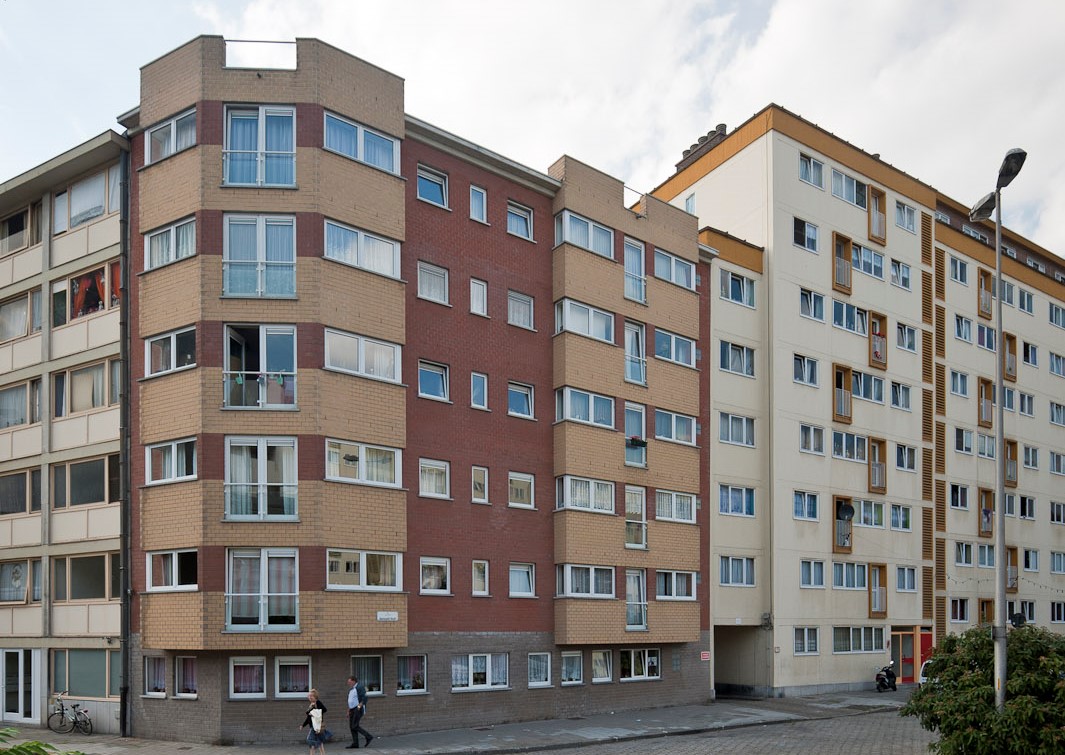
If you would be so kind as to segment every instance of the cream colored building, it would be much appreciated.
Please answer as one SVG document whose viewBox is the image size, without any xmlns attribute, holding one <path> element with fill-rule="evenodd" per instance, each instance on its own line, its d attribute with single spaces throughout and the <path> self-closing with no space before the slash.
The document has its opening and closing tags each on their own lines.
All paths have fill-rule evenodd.
<svg viewBox="0 0 1065 755">
<path fill-rule="evenodd" d="M 654 194 L 699 216 L 704 244 L 748 242 L 753 248 L 721 254 L 713 267 L 711 314 L 711 469 L 712 608 L 716 690 L 784 694 L 871 683 L 874 667 L 894 659 L 902 680 L 910 680 L 938 637 L 988 618 L 994 592 L 992 530 L 980 526 L 996 483 L 990 447 L 995 431 L 978 425 L 979 391 L 993 385 L 995 354 L 976 343 L 994 323 L 978 313 L 980 282 L 984 282 L 989 316 L 993 250 L 973 236 L 993 237 L 993 226 L 962 232 L 964 207 L 932 188 L 777 106 L 769 106 L 730 134 L 723 125 L 686 152 L 676 171 Z M 1050 372 L 1051 352 L 1065 352 L 1062 313 L 1050 323 L 1065 296 L 1060 260 L 1012 233 L 1006 236 L 1017 261 L 1006 259 L 1006 342 L 1016 361 L 1017 381 L 1008 383 L 1005 435 L 1019 479 L 1010 490 L 1007 531 L 1017 611 L 1027 612 L 1029 620 L 1061 630 L 1065 607 L 1065 510 L 1058 474 L 1065 472 L 1065 409 L 1051 409 L 1065 394 L 1065 378 Z M 971 343 L 953 336 L 956 316 L 969 321 Z M 951 485 L 967 488 L 968 506 L 951 505 Z M 1031 416 L 1019 412 L 1022 390 L 1035 402 Z M 959 453 L 953 444 L 959 428 L 973 449 Z M 1022 289 L 1032 297 L 1030 313 L 1017 308 Z M 967 286 L 949 277 L 960 266 L 968 271 Z M 1023 352 L 1037 355 L 1038 366 L 1022 363 Z"/>
<path fill-rule="evenodd" d="M 4 723 L 43 724 L 49 712 L 47 691 L 69 690 L 72 699 L 84 699 L 98 731 L 116 731 L 119 690 L 121 617 L 120 558 L 120 397 L 123 393 L 120 348 L 121 291 L 122 181 L 127 142 L 114 132 L 106 132 L 0 186 L 0 675 Z"/>
</svg>

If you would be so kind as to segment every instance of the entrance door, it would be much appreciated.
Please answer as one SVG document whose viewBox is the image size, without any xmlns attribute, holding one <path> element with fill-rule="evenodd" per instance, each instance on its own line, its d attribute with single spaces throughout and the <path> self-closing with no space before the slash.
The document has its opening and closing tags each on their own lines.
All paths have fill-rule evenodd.
<svg viewBox="0 0 1065 755">
<path fill-rule="evenodd" d="M 915 660 L 914 656 L 915 646 L 914 636 L 912 632 L 892 633 L 891 656 L 897 671 L 898 681 L 902 683 L 915 682 Z"/>
<path fill-rule="evenodd" d="M 39 651 L 25 649 L 3 650 L 0 663 L 3 683 L 2 695 L 3 701 L 2 718 L 3 722 L 38 722 L 36 683 L 39 667 Z"/>
</svg>

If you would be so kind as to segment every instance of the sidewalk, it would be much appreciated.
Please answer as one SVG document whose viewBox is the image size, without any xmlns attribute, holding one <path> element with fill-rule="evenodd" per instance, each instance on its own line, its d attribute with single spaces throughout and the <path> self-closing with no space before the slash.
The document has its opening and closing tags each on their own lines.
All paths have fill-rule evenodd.
<svg viewBox="0 0 1065 755">
<path fill-rule="evenodd" d="M 908 699 L 913 685 L 900 685 L 899 691 L 880 694 L 868 691 L 761 700 L 720 700 L 703 706 L 682 706 L 596 715 L 575 719 L 549 720 L 374 738 L 372 751 L 403 755 L 469 755 L 476 753 L 495 755 L 567 748 L 598 743 L 696 733 L 722 729 L 793 721 L 841 717 L 901 708 Z M 40 738 L 62 749 L 76 749 L 88 755 L 273 755 L 306 751 L 303 741 L 294 735 L 292 743 L 224 746 L 118 737 L 111 735 L 58 735 L 48 731 L 24 730 L 22 739 Z M 350 741 L 345 739 L 332 742 L 326 749 L 332 755 L 341 752 Z"/>
</svg>

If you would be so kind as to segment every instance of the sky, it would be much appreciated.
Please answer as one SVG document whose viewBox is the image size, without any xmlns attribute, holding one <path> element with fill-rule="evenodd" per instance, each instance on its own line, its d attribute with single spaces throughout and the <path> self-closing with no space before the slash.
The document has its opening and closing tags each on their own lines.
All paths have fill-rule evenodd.
<svg viewBox="0 0 1065 755">
<path fill-rule="evenodd" d="M 138 104 L 140 67 L 200 34 L 219 34 L 229 39 L 282 40 L 314 36 L 405 78 L 406 112 L 544 173 L 561 154 L 571 155 L 616 177 L 638 192 L 648 192 L 671 175 L 682 151 L 721 122 L 732 130 L 771 102 L 781 105 L 969 206 L 992 189 L 1004 153 L 1015 146 L 1028 151 L 1028 162 L 1003 197 L 1005 225 L 1060 255 L 1065 255 L 1065 50 L 1065 1 L 1048 0 L 621 0 L 456 1 L 258 0 L 92 3 L 81 0 L 0 0 L 0 180 L 5 181 L 110 128 L 122 131 L 115 118 Z"/>
</svg>

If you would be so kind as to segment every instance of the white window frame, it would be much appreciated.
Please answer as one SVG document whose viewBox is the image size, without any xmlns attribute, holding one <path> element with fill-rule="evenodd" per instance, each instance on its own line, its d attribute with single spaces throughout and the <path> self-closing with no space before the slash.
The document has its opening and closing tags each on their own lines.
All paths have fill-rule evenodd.
<svg viewBox="0 0 1065 755">
<path fill-rule="evenodd" d="M 508 289 L 508 324 L 528 330 L 535 331 L 535 317 L 534 298 L 530 296 Z M 526 310 L 528 314 L 527 325 L 523 316 Z"/>
<path fill-rule="evenodd" d="M 144 165 L 154 164 L 197 145 L 197 134 L 196 109 L 192 108 L 176 115 L 159 124 L 147 129 L 144 138 Z M 167 140 L 168 148 L 164 154 L 157 155 L 153 154 L 154 135 L 163 131 L 168 132 Z M 178 133 L 179 123 L 187 127 L 190 117 L 192 125 L 192 142 L 178 148 Z"/>
<path fill-rule="evenodd" d="M 449 366 L 425 360 L 419 360 L 418 365 L 418 397 L 437 401 L 450 402 L 449 377 Z M 422 381 L 421 377 L 423 372 L 437 375 L 441 378 L 442 391 L 442 395 L 423 391 Z"/>
<path fill-rule="evenodd" d="M 471 563 L 471 595 L 481 597 L 486 597 L 490 596 L 490 562 L 482 559 L 473 559 Z M 478 585 L 479 580 L 483 582 L 483 586 L 479 588 Z"/>
<path fill-rule="evenodd" d="M 955 549 L 954 566 L 972 567 L 974 563 L 972 543 L 963 541 L 955 541 Z"/>
<path fill-rule="evenodd" d="M 954 256 L 950 256 L 949 269 L 949 274 L 951 280 L 965 286 L 968 286 L 968 278 L 967 273 L 968 263 Z"/>
<path fill-rule="evenodd" d="M 532 209 L 526 206 L 509 199 L 507 205 L 507 225 L 506 230 L 508 234 L 527 240 L 533 241 L 534 237 L 533 220 L 534 222 L 534 214 Z M 525 222 L 526 229 L 525 233 L 516 230 L 517 226 L 512 221 L 512 220 Z"/>
<path fill-rule="evenodd" d="M 551 672 L 552 658 L 551 653 L 545 652 L 532 652 L 527 655 L 528 664 L 527 679 L 529 688 L 544 688 L 552 686 L 551 679 Z M 535 656 L 546 671 L 546 677 L 539 679 L 534 679 L 532 675 L 533 662 Z"/>
<path fill-rule="evenodd" d="M 903 565 L 896 566 L 896 592 L 917 593 L 917 578 L 916 567 Z"/>
<path fill-rule="evenodd" d="M 655 327 L 655 339 L 654 350 L 656 359 L 661 359 L 672 363 L 691 368 L 695 368 L 695 359 L 697 347 L 695 340 Z M 681 345 L 687 348 L 688 359 L 684 360 Z"/>
<path fill-rule="evenodd" d="M 393 343 L 327 327 L 324 331 L 324 369 L 357 376 L 363 378 L 394 383 L 401 383 L 402 346 Z M 391 350 L 392 374 L 377 374 L 375 361 L 367 357 L 367 348 L 374 349 Z M 338 362 L 342 345 L 347 346 L 352 353 L 346 363 Z"/>
<path fill-rule="evenodd" d="M 195 437 L 191 437 L 162 443 L 153 444 L 145 446 L 145 485 L 154 485 L 167 484 L 197 479 L 197 471 L 198 455 L 196 451 L 197 441 Z M 155 469 L 153 463 L 153 450 L 169 450 L 169 459 L 164 462 L 168 469 L 162 470 L 162 476 L 155 479 Z M 177 470 L 179 455 L 182 449 L 191 445 L 192 450 L 191 461 L 191 470 L 186 470 L 185 474 L 179 474 Z"/>
<path fill-rule="evenodd" d="M 884 502 L 861 499 L 854 501 L 856 511 L 853 523 L 854 526 L 885 529 Z"/>
<path fill-rule="evenodd" d="M 451 496 L 450 483 L 450 462 L 446 461 L 426 458 L 419 458 L 419 489 L 418 493 L 419 497 L 450 500 Z M 427 489 L 422 478 L 425 471 L 430 471 L 438 473 L 443 471 L 444 490 L 441 492 Z"/>
<path fill-rule="evenodd" d="M 180 583 L 180 568 L 179 561 L 181 554 L 196 553 L 197 573 L 199 564 L 197 548 L 159 551 L 149 551 L 145 553 L 146 573 L 145 592 L 193 592 L 198 591 L 198 573 L 195 583 Z M 169 557 L 168 563 L 160 565 L 166 572 L 165 578 L 170 584 L 160 585 L 154 585 L 157 569 L 153 559 L 160 556 Z"/>
<path fill-rule="evenodd" d="M 896 226 L 901 228 L 911 233 L 916 234 L 916 209 L 900 200 L 896 200 Z"/>
<path fill-rule="evenodd" d="M 418 289 L 417 298 L 433 302 L 450 307 L 449 282 L 449 273 L 448 269 L 423 261 L 419 260 L 417 264 Z M 438 298 L 430 293 L 427 286 L 423 287 L 423 276 L 428 281 L 428 276 L 432 276 L 438 281 L 443 280 L 443 298 Z"/>
<path fill-rule="evenodd" d="M 509 653 L 473 653 L 466 655 L 451 655 L 451 690 L 464 692 L 469 691 L 482 691 L 500 689 L 509 689 Z M 478 663 L 483 663 L 485 678 L 484 684 L 474 684 L 474 678 L 476 673 L 475 669 Z M 465 683 L 456 684 L 456 668 L 460 668 L 464 664 L 467 674 Z"/>
<path fill-rule="evenodd" d="M 796 353 L 793 356 L 793 382 L 803 385 L 815 387 L 819 387 L 819 361 L 815 358 Z"/>
<path fill-rule="evenodd" d="M 798 247 L 815 254 L 819 254 L 819 228 L 817 225 L 798 217 L 793 217 L 793 244 Z"/>
<path fill-rule="evenodd" d="M 917 353 L 917 333 L 916 328 L 900 321 L 897 325 L 897 345 L 899 349 L 913 353 Z"/>
<path fill-rule="evenodd" d="M 748 486 L 719 483 L 719 511 L 721 515 L 752 518 L 756 516 L 756 492 L 754 487 Z"/>
<path fill-rule="evenodd" d="M 558 597 L 589 599 L 614 599 L 616 595 L 616 575 L 614 566 L 602 566 L 583 564 L 566 564 L 558 564 L 556 592 Z M 604 585 L 609 585 L 609 590 L 603 590 L 599 589 L 601 578 Z M 583 585 L 587 585 L 587 589 L 583 589 Z"/>
<path fill-rule="evenodd" d="M 819 627 L 806 626 L 804 627 L 794 627 L 794 631 L 793 654 L 797 656 L 814 656 L 819 655 Z"/>
<path fill-rule="evenodd" d="M 144 270 L 147 271 L 161 268 L 179 261 L 196 255 L 196 217 L 191 217 L 176 222 L 151 232 L 144 234 Z M 166 258 L 157 264 L 152 264 L 151 248 L 153 240 L 166 238 Z M 177 233 L 179 228 L 183 229 L 190 225 L 192 242 L 191 247 L 179 248 L 179 238 L 185 238 L 184 234 Z"/>
<path fill-rule="evenodd" d="M 722 269 L 720 277 L 720 298 L 751 309 L 756 307 L 755 288 L 755 281 L 740 274 L 729 270 Z M 734 285 L 740 289 L 737 295 L 733 290 Z"/>
<path fill-rule="evenodd" d="M 400 159 L 401 141 L 372 128 L 327 110 L 324 114 L 323 129 L 323 149 L 329 152 L 340 155 L 391 174 L 398 175 L 400 171 Z M 353 127 L 356 131 L 356 148 L 354 154 L 329 146 L 329 128 L 331 118 L 343 126 Z M 391 160 L 391 168 L 369 161 L 366 157 L 366 148 L 365 143 L 367 134 L 389 143 L 392 147 Z"/>
<path fill-rule="evenodd" d="M 513 381 L 508 381 L 508 416 L 517 417 L 525 419 L 535 419 L 534 387 L 530 385 Z M 511 399 L 511 393 L 520 394 L 528 397 L 529 410 L 529 414 L 513 411 Z"/>
<path fill-rule="evenodd" d="M 449 196 L 448 175 L 444 173 L 420 164 L 417 168 L 416 181 L 416 196 L 418 200 L 449 210 Z M 439 187 L 443 202 L 439 202 L 434 198 L 424 195 L 421 190 L 423 181 Z"/>
<path fill-rule="evenodd" d="M 833 327 L 864 337 L 868 336 L 868 311 L 847 302 L 833 299 Z"/>
<path fill-rule="evenodd" d="M 535 475 L 521 472 L 508 471 L 508 507 L 513 508 L 536 509 L 535 482 Z M 514 496 L 514 483 L 528 484 L 529 494 L 529 500 L 527 503 L 522 501 L 516 500 Z"/>
<path fill-rule="evenodd" d="M 951 384 L 950 391 L 952 394 L 967 398 L 969 396 L 968 385 L 968 374 L 952 369 L 951 368 L 950 375 Z"/>
<path fill-rule="evenodd" d="M 969 611 L 969 598 L 950 598 L 950 611 L 951 609 L 950 623 L 968 623 L 970 614 Z"/>
<path fill-rule="evenodd" d="M 750 347 L 721 339 L 719 353 L 719 367 L 722 371 L 755 379 L 755 350 Z M 733 360 L 738 357 L 739 363 L 739 370 L 733 369 Z"/>
<path fill-rule="evenodd" d="M 508 569 L 508 596 L 512 598 L 536 598 L 536 572 L 534 563 L 522 562 L 510 562 Z M 528 589 L 515 589 L 515 575 L 516 575 L 528 581 Z"/>
<path fill-rule="evenodd" d="M 755 434 L 755 419 L 751 417 L 723 411 L 719 413 L 719 440 L 723 443 L 752 448 L 756 447 Z M 732 425 L 733 420 L 739 420 L 741 428 L 738 439 L 734 437 Z"/>
<path fill-rule="evenodd" d="M 656 601 L 696 601 L 696 584 L 698 573 L 690 571 L 664 570 L 656 570 Z M 683 592 L 685 585 L 687 586 L 688 593 Z M 665 586 L 665 591 L 658 588 Z"/>
<path fill-rule="evenodd" d="M 968 510 L 969 506 L 969 486 L 957 483 L 950 483 L 950 508 L 964 510 Z"/>
<path fill-rule="evenodd" d="M 296 253 L 297 223 L 294 215 L 227 213 L 224 215 L 223 246 L 223 297 L 234 298 L 292 298 L 296 296 L 297 285 L 296 276 Z M 230 229 L 234 225 L 254 225 L 256 232 L 256 260 L 233 260 L 231 256 Z M 266 229 L 268 225 L 292 227 L 291 246 L 286 251 L 287 259 L 268 259 Z M 232 290 L 233 265 L 246 266 L 255 264 L 256 287 L 254 291 L 243 291 L 237 292 Z M 268 291 L 267 278 L 271 269 L 278 271 L 282 268 L 291 269 L 292 289 L 274 293 Z"/>
<path fill-rule="evenodd" d="M 719 559 L 719 582 L 720 586 L 753 588 L 757 586 L 755 575 L 755 557 L 731 556 L 721 555 Z M 732 570 L 734 563 L 739 565 L 741 573 L 738 580 L 733 579 Z"/>
<path fill-rule="evenodd" d="M 866 183 L 838 170 L 833 168 L 831 173 L 832 179 L 832 195 L 863 210 L 868 210 L 869 189 Z"/>
<path fill-rule="evenodd" d="M 298 438 L 282 436 L 225 436 L 225 521 L 298 521 L 299 511 L 299 461 Z M 232 449 L 237 446 L 256 446 L 257 456 L 257 483 L 234 483 L 231 465 Z M 293 468 L 296 478 L 280 483 L 268 483 L 268 451 L 269 447 L 291 448 L 294 459 Z M 233 513 L 231 500 L 232 486 L 255 484 L 259 513 L 245 515 Z M 294 511 L 290 514 L 269 514 L 268 505 L 269 487 L 272 485 L 281 486 L 283 496 L 285 488 L 295 489 Z"/>
<path fill-rule="evenodd" d="M 564 210 L 555 216 L 555 247 L 566 243 L 610 259 L 614 259 L 614 231 L 608 227 L 569 210 Z M 577 241 L 577 235 L 573 230 L 571 224 L 584 224 L 587 228 L 588 243 L 584 244 Z"/>
<path fill-rule="evenodd" d="M 825 322 L 824 307 L 825 298 L 823 294 L 804 288 L 800 288 L 800 316 L 809 319 L 819 322 Z M 803 302 L 809 300 L 809 313 L 803 313 Z M 820 316 L 817 315 L 818 311 L 820 311 Z"/>
<path fill-rule="evenodd" d="M 569 509 L 609 514 L 613 514 L 615 509 L 615 484 L 610 481 L 567 475 L 556 478 L 556 509 Z"/>
<path fill-rule="evenodd" d="M 667 521 L 691 524 L 696 524 L 696 513 L 698 506 L 698 498 L 695 494 L 658 489 L 656 493 L 656 512 L 655 519 L 659 521 Z M 686 501 L 682 507 L 679 501 Z M 684 515 L 685 508 L 689 514 Z"/>
<path fill-rule="evenodd" d="M 489 395 L 488 388 L 489 382 L 488 375 L 475 371 L 471 371 L 470 378 L 470 404 L 471 408 L 487 411 L 489 410 Z M 476 387 L 479 382 L 482 386 L 481 390 L 483 394 L 483 401 L 479 404 L 476 399 L 477 389 Z"/>
<path fill-rule="evenodd" d="M 663 250 L 655 248 L 654 253 L 654 261 L 655 277 L 687 290 L 695 291 L 696 279 L 696 269 L 695 264 Z M 686 270 L 690 284 L 686 284 L 678 271 Z M 660 265 L 669 265 L 669 271 L 660 270 Z"/>
<path fill-rule="evenodd" d="M 911 411 L 911 386 L 905 384 L 892 381 L 891 386 L 891 407 L 905 411 Z"/>
<path fill-rule="evenodd" d="M 224 156 L 223 186 L 256 186 L 260 187 L 281 186 L 297 186 L 296 156 L 297 122 L 295 107 L 274 105 L 226 105 L 225 110 L 224 135 Z M 246 114 L 256 112 L 257 126 L 257 134 L 255 154 L 256 166 L 256 180 L 252 182 L 233 182 L 229 180 L 231 154 L 238 151 L 231 149 L 231 127 L 233 114 L 242 113 Z M 292 125 L 290 150 L 266 150 L 267 117 L 287 116 L 291 118 Z M 291 157 L 292 165 L 292 181 L 288 183 L 271 183 L 267 181 L 266 168 L 268 155 L 287 155 Z"/>
<path fill-rule="evenodd" d="M 574 686 L 583 684 L 583 657 L 581 651 L 564 651 L 561 653 L 560 682 L 561 686 Z"/>
<path fill-rule="evenodd" d="M 154 377 L 197 367 L 196 354 L 196 326 L 192 326 L 172 331 L 144 339 L 144 352 L 145 378 Z M 170 366 L 152 372 L 152 348 L 155 343 L 167 343 Z M 193 360 L 180 365 L 176 364 L 179 355 L 178 344 L 178 338 L 189 333 L 193 335 Z"/>
<path fill-rule="evenodd" d="M 395 552 L 326 547 L 326 572 L 325 591 L 356 592 L 403 592 L 403 553 Z M 367 560 L 373 557 L 384 557 L 393 561 L 394 584 L 367 584 L 368 571 Z M 331 573 L 338 573 L 341 565 L 345 566 L 345 573 L 349 573 L 346 568 L 348 563 L 353 563 L 358 560 L 357 572 L 359 580 L 355 585 L 331 581 Z M 339 568 L 333 570 L 334 559 Z"/>
<path fill-rule="evenodd" d="M 995 568 L 995 552 L 993 544 L 985 543 L 978 543 L 977 552 L 977 568 Z"/>
<path fill-rule="evenodd" d="M 337 263 L 394 279 L 400 279 L 402 242 L 327 218 L 324 222 L 323 251 L 323 258 Z M 347 235 L 350 239 L 343 251 L 330 246 L 330 233 L 341 233 Z M 383 250 L 374 247 L 386 246 L 391 250 L 389 263 L 387 267 L 381 265 L 376 255 Z"/>
<path fill-rule="evenodd" d="M 266 661 L 265 657 L 260 656 L 258 657 L 230 657 L 228 666 L 229 670 L 229 683 L 228 696 L 230 700 L 243 699 L 266 699 L 267 695 L 266 690 Z M 234 667 L 238 665 L 243 666 L 252 666 L 257 665 L 261 667 L 261 676 L 263 687 L 261 692 L 236 692 L 234 688 Z"/>
<path fill-rule="evenodd" d="M 800 452 L 821 455 L 825 455 L 824 444 L 824 428 L 803 423 L 800 423 L 800 439 L 799 448 Z"/>
<path fill-rule="evenodd" d="M 274 672 L 275 691 L 274 696 L 278 699 L 298 699 L 305 698 L 313 686 L 312 664 L 310 656 L 276 656 Z M 281 686 L 281 666 L 307 666 L 307 684 L 305 689 L 282 691 Z"/>
<path fill-rule="evenodd" d="M 1018 307 L 1021 311 L 1034 316 L 1034 298 L 1033 293 L 1025 289 L 1018 288 Z"/>
<path fill-rule="evenodd" d="M 226 632 L 295 633 L 300 631 L 299 598 L 299 548 L 268 548 L 228 548 L 226 554 Z M 233 585 L 233 560 L 240 557 L 253 557 L 258 559 L 259 577 L 259 593 L 235 593 Z M 269 593 L 269 578 L 271 559 L 291 559 L 293 593 Z M 258 599 L 259 605 L 259 624 L 232 624 L 231 598 L 235 600 L 242 597 Z M 286 623 L 274 624 L 270 623 L 270 604 L 276 597 L 283 597 L 291 600 L 295 611 L 294 623 Z"/>
<path fill-rule="evenodd" d="M 821 161 L 807 154 L 799 152 L 799 180 L 823 190 L 824 188 L 824 163 Z M 806 169 L 806 175 L 804 178 L 804 166 Z"/>
<path fill-rule="evenodd" d="M 890 529 L 897 531 L 903 531 L 907 532 L 912 531 L 912 509 L 910 505 L 891 503 L 890 522 Z"/>
<path fill-rule="evenodd" d="M 393 488 L 402 487 L 402 449 L 326 437 L 325 442 L 325 481 Z M 369 450 L 386 452 L 392 455 L 392 466 L 393 478 L 392 482 L 369 479 L 369 463 L 367 458 Z M 357 450 L 354 473 L 349 477 L 341 474 L 345 466 L 352 467 L 352 461 L 349 457 L 350 453 L 341 455 L 345 448 Z M 334 464 L 337 472 L 333 472 Z M 337 461 L 331 459 L 335 456 Z"/>
<path fill-rule="evenodd" d="M 833 579 L 832 586 L 833 590 L 844 590 L 865 591 L 868 586 L 868 567 L 866 563 L 846 562 L 839 562 L 833 561 L 832 566 Z"/>
<path fill-rule="evenodd" d="M 655 439 L 675 443 L 692 446 L 696 446 L 696 428 L 697 422 L 695 417 L 676 412 L 660 409 L 655 409 Z M 659 422 L 660 418 L 669 420 L 669 435 L 664 435 L 659 433 L 660 427 Z M 690 434 L 683 431 L 684 425 L 688 425 L 690 429 Z M 753 443 L 753 429 L 752 431 L 752 445 Z"/>
<path fill-rule="evenodd" d="M 489 493 L 489 467 L 474 465 L 471 468 L 471 502 L 479 504 L 490 504 Z M 479 496 L 477 492 L 478 482 L 478 475 L 483 476 L 483 493 Z"/>
<path fill-rule="evenodd" d="M 833 458 L 865 464 L 868 459 L 868 440 L 866 436 L 855 433 L 833 430 Z"/>
<path fill-rule="evenodd" d="M 615 323 L 613 313 L 571 299 L 565 298 L 555 304 L 555 333 L 569 332 L 607 343 L 613 344 L 615 339 L 614 332 Z"/>
<path fill-rule="evenodd" d="M 973 455 L 973 431 L 965 428 L 957 427 L 955 430 L 955 452 L 969 455 Z"/>
<path fill-rule="evenodd" d="M 487 191 L 483 188 L 479 186 L 470 184 L 470 219 L 487 225 Z M 475 214 L 475 207 L 474 196 L 476 195 L 480 197 L 480 214 Z"/>
<path fill-rule="evenodd" d="M 438 557 L 422 556 L 419 561 L 419 594 L 426 595 L 452 595 L 451 588 L 452 584 L 450 576 L 451 566 L 451 558 Z M 440 588 L 426 587 L 425 571 L 426 567 L 443 568 L 444 586 Z"/>
<path fill-rule="evenodd" d="M 486 281 L 470 277 L 470 313 L 483 317 L 488 317 L 487 306 L 488 285 Z"/>
</svg>

